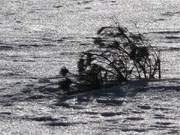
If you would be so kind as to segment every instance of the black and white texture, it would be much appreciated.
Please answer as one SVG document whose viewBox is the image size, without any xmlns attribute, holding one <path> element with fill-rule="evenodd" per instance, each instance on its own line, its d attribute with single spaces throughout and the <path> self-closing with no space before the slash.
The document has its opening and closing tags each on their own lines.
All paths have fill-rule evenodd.
<svg viewBox="0 0 180 135">
<path fill-rule="evenodd" d="M 57 135 L 61 134 L 66 135 L 72 135 L 76 134 L 81 135 L 126 135 L 130 134 L 139 135 L 158 135 L 169 134 L 176 135 L 180 134 L 180 107 L 179 103 L 180 99 L 180 31 L 180 0 L 0 0 L 0 134 L 5 135 Z M 83 51 L 91 48 L 92 42 L 98 29 L 104 26 L 114 25 L 114 21 L 118 21 L 123 26 L 127 27 L 129 31 L 142 33 L 151 41 L 153 46 L 161 47 L 162 73 L 162 80 L 158 81 L 144 82 L 129 82 L 128 84 L 111 88 L 74 95 L 65 100 L 60 98 L 61 93 L 58 89 L 57 83 L 60 68 L 66 66 L 74 75 L 77 71 L 76 63 L 79 57 L 79 53 Z"/>
</svg>

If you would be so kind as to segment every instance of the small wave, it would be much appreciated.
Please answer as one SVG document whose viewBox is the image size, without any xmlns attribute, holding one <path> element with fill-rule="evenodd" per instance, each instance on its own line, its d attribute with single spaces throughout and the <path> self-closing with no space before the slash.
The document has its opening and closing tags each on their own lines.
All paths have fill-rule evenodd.
<svg viewBox="0 0 180 135">
<path fill-rule="evenodd" d="M 152 108 L 148 105 L 138 105 L 138 107 L 144 110 L 148 110 Z"/>
<path fill-rule="evenodd" d="M 79 105 L 72 105 L 68 103 L 62 102 L 60 103 L 56 103 L 53 105 L 59 106 L 70 109 L 81 109 L 79 110 L 84 109 L 85 109 L 83 106 Z"/>
<path fill-rule="evenodd" d="M 89 0 L 85 1 L 83 1 L 76 3 L 79 5 L 85 5 L 90 3 L 94 1 L 92 0 L 87 1 Z"/>
<path fill-rule="evenodd" d="M 170 108 L 160 107 L 156 107 L 152 109 L 154 109 L 154 110 L 167 111 L 172 110 Z"/>
<path fill-rule="evenodd" d="M 50 43 L 46 44 L 22 44 L 18 45 L 18 47 L 23 48 L 32 48 L 33 47 L 34 48 L 43 47 L 56 46 L 53 44 L 48 44 Z"/>
<path fill-rule="evenodd" d="M 53 8 L 57 8 L 58 9 L 64 7 L 61 5 L 54 5 Z"/>
<path fill-rule="evenodd" d="M 10 77 L 14 76 L 15 77 L 19 76 L 23 76 L 22 73 L 11 72 L 7 72 L 5 73 L 1 73 L 2 76 L 6 77 Z"/>
<path fill-rule="evenodd" d="M 11 115 L 13 113 L 9 112 L 0 112 L 0 116 L 3 115 Z"/>
<path fill-rule="evenodd" d="M 178 12 L 167 12 L 160 14 L 163 16 L 165 16 L 172 17 L 172 16 L 180 14 L 180 11 L 176 11 Z"/>
<path fill-rule="evenodd" d="M 125 114 L 123 112 L 104 112 L 100 114 L 105 117 L 109 117 Z"/>
<path fill-rule="evenodd" d="M 144 120 L 144 118 L 138 117 L 127 117 L 126 120 L 135 121 L 139 121 Z"/>
<path fill-rule="evenodd" d="M 124 101 L 123 100 L 109 99 L 97 99 L 97 101 L 96 99 L 97 103 L 101 103 L 106 105 L 110 105 L 114 106 L 118 105 L 118 106 L 123 104 Z"/>
<path fill-rule="evenodd" d="M 11 46 L 0 46 L 0 51 L 4 51 L 13 50 L 15 48 Z"/>
<path fill-rule="evenodd" d="M 155 19 L 154 22 L 166 21 L 165 20 L 167 19 L 161 18 L 157 19 Z"/>
<path fill-rule="evenodd" d="M 156 130 L 159 129 L 167 129 L 165 130 L 170 129 L 177 129 L 179 127 L 175 126 L 167 125 L 162 125 L 157 124 L 149 126 L 156 129 Z"/>
<path fill-rule="evenodd" d="M 132 131 L 137 132 L 147 132 L 147 129 L 135 128 L 123 128 L 122 131 L 124 132 L 128 132 Z"/>
<path fill-rule="evenodd" d="M 93 8 L 90 7 L 86 7 L 83 9 L 89 10 Z"/>
<path fill-rule="evenodd" d="M 55 42 L 60 43 L 64 41 L 64 39 L 63 38 L 54 40 L 55 39 L 47 38 L 42 38 L 43 41 Z"/>
<path fill-rule="evenodd" d="M 179 34 L 180 32 L 179 30 L 175 31 L 159 31 L 149 32 L 150 35 L 151 34 L 163 34 L 161 35 L 166 34 Z M 148 34 L 149 33 L 144 33 L 144 34 Z"/>
<path fill-rule="evenodd" d="M 56 122 L 51 122 L 44 124 L 48 126 L 54 126 L 52 127 L 56 126 L 60 126 L 64 127 L 68 126 L 72 126 L 80 124 L 88 124 L 84 122 L 64 122 L 58 121 Z"/>
<path fill-rule="evenodd" d="M 175 40 L 180 39 L 180 37 L 178 36 L 165 36 L 165 38 L 171 40 Z"/>
<path fill-rule="evenodd" d="M 40 122 L 44 121 L 42 122 L 51 121 L 57 121 L 59 119 L 53 118 L 50 116 L 43 116 L 41 117 L 36 117 L 30 118 L 26 118 L 27 120 L 31 120 Z"/>
<path fill-rule="evenodd" d="M 39 95 L 35 94 L 37 95 L 32 95 L 27 98 L 26 99 L 26 100 L 31 101 L 31 100 L 35 100 L 47 98 L 47 96 L 40 94 Z"/>
<path fill-rule="evenodd" d="M 89 112 L 84 112 L 84 114 L 93 115 L 98 115 L 99 113 L 98 112 L 94 112 L 88 111 Z"/>
</svg>

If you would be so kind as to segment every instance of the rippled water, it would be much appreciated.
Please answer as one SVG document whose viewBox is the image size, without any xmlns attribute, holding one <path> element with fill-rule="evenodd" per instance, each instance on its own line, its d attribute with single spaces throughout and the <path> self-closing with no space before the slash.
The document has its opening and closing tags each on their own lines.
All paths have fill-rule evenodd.
<svg viewBox="0 0 180 135">
<path fill-rule="evenodd" d="M 179 108 L 180 94 L 180 58 L 179 53 L 180 45 L 180 1 L 176 0 L 114 0 L 110 1 L 104 0 L 26 0 L 8 0 L 4 1 L 0 1 L 0 97 L 0 131 L 2 135 L 13 134 L 25 134 L 29 135 L 52 134 L 136 134 L 148 134 L 152 135 L 167 134 L 180 134 L 180 112 Z M 65 101 L 61 101 L 58 95 L 60 93 L 54 89 L 50 91 L 37 88 L 51 84 L 48 82 L 40 82 L 41 78 L 54 76 L 58 74 L 60 67 L 64 65 L 70 68 L 71 72 L 76 72 L 76 63 L 79 52 L 88 49 L 92 43 L 91 37 L 96 36 L 96 32 L 101 26 L 110 25 L 114 25 L 114 20 L 127 27 L 132 31 L 139 31 L 144 33 L 151 40 L 153 45 L 162 47 L 161 59 L 162 57 L 162 81 L 148 82 L 132 82 L 123 86 L 97 92 L 86 93 L 72 97 Z"/>
</svg>

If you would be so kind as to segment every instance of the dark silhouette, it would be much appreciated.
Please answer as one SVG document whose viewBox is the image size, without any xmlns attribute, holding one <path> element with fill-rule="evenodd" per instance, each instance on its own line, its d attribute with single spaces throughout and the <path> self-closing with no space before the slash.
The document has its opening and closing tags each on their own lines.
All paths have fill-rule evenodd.
<svg viewBox="0 0 180 135">
<path fill-rule="evenodd" d="M 61 74 L 64 78 L 67 74 L 68 72 L 69 74 L 69 70 L 65 67 L 62 67 L 60 71 L 60 76 Z"/>
<path fill-rule="evenodd" d="M 72 83 L 71 79 L 67 77 L 67 75 L 69 72 L 69 71 L 66 67 L 62 67 L 60 71 L 60 75 L 62 75 L 63 79 L 58 82 L 60 83 L 58 83 L 60 88 L 64 90 L 69 90 L 70 88 L 70 86 Z"/>
<path fill-rule="evenodd" d="M 70 88 L 70 86 L 72 83 L 71 79 L 70 79 L 66 77 L 60 81 L 59 82 L 59 87 L 63 90 L 69 90 Z"/>
<path fill-rule="evenodd" d="M 63 78 L 59 83 L 60 88 L 64 90 L 69 90 L 72 83 L 76 85 L 75 86 L 79 91 L 84 90 L 84 91 L 92 89 L 98 89 L 102 87 L 109 87 L 126 82 L 133 79 L 139 79 L 139 80 L 143 79 L 148 80 L 157 78 L 160 73 L 160 57 L 158 53 L 157 49 L 153 48 L 143 35 L 138 33 L 133 33 L 129 32 L 127 28 L 122 27 L 118 25 L 114 27 L 102 27 L 97 33 L 97 38 L 94 38 L 95 49 L 90 49 L 84 52 L 80 53 L 80 57 L 77 64 L 78 72 L 76 82 L 71 80 L 68 76 L 70 71 L 65 67 L 61 67 L 60 73 Z M 159 77 L 160 79 L 160 74 Z"/>
<path fill-rule="evenodd" d="M 128 80 L 135 79 L 144 79 L 148 80 L 157 78 L 159 73 L 159 80 L 161 75 L 160 68 L 160 59 L 158 55 L 158 50 L 152 47 L 146 38 L 142 34 L 129 32 L 127 28 L 122 27 L 118 25 L 119 26 L 111 27 L 103 27 L 99 29 L 97 33 L 98 35 L 94 40 L 95 49 L 91 49 L 81 53 L 80 58 L 78 62 L 78 67 L 79 79 L 83 85 L 88 84 L 92 88 L 99 88 L 108 84 L 118 83 L 120 84 Z"/>
<path fill-rule="evenodd" d="M 101 71 L 98 65 L 96 64 L 92 64 L 90 68 L 86 73 L 86 82 L 89 83 L 90 87 L 96 89 L 101 87 L 102 82 L 100 81 L 102 81 L 101 78 L 101 74 L 100 73 Z"/>
</svg>

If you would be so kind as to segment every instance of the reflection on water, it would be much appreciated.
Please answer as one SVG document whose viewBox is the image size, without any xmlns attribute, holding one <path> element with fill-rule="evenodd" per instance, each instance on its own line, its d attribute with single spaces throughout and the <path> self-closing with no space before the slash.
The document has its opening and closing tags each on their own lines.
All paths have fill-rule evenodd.
<svg viewBox="0 0 180 135">
<path fill-rule="evenodd" d="M 179 52 L 180 30 L 179 23 L 180 9 L 179 11 L 180 3 L 178 0 L 165 1 L 150 0 L 115 0 L 111 1 L 103 0 L 76 0 L 72 1 L 68 0 L 26 0 L 22 1 L 18 0 L 8 0 L 0 2 L 0 77 L 0 120 L 0 130 L 2 134 L 57 134 L 61 133 L 66 134 L 158 134 L 179 134 L 179 107 L 178 103 L 179 99 L 179 68 Z M 91 37 L 94 37 L 98 28 L 105 25 L 113 25 L 115 17 L 123 25 L 127 26 L 132 31 L 138 31 L 143 33 L 152 40 L 153 45 L 160 46 L 163 50 L 161 54 L 162 60 L 162 65 L 163 79 L 168 79 L 163 81 L 152 82 L 135 87 L 134 84 L 131 86 L 126 85 L 121 88 L 117 87 L 109 90 L 102 90 L 98 93 L 94 92 L 69 98 L 65 100 L 60 99 L 59 90 L 54 86 L 49 89 L 44 90 L 43 86 L 49 86 L 49 82 L 38 82 L 41 78 L 53 76 L 58 74 L 60 68 L 64 65 L 68 67 L 72 72 L 76 72 L 76 62 L 79 52 L 90 48 L 92 41 Z"/>
<path fill-rule="evenodd" d="M 29 126 L 34 129 L 34 133 L 39 134 L 37 133 L 49 134 L 49 131 L 53 132 L 57 134 L 61 133 L 68 134 L 80 133 L 85 134 L 112 134 L 154 134 L 178 134 L 180 126 L 179 123 L 179 100 L 180 94 L 179 92 L 180 88 L 178 79 L 168 80 L 156 81 L 147 83 L 138 81 L 129 83 L 122 86 L 117 86 L 112 88 L 78 94 L 79 95 L 68 96 L 62 99 L 58 91 L 45 89 L 42 93 L 40 86 L 39 89 L 35 89 L 36 85 L 28 86 L 20 93 L 1 96 L 1 106 L 0 119 L 6 119 L 9 121 L 0 121 L 5 125 L 11 127 L 14 122 L 16 127 L 21 126 L 22 122 L 24 125 L 23 129 L 18 130 L 22 133 L 31 132 L 28 128 L 30 122 L 33 125 Z M 15 127 L 12 131 L 18 131 Z M 41 127 L 38 129 L 34 126 Z M 8 122 L 12 119 L 12 123 Z M 44 131 L 42 130 L 48 128 Z M 48 132 L 44 132 L 48 130 Z"/>
</svg>

